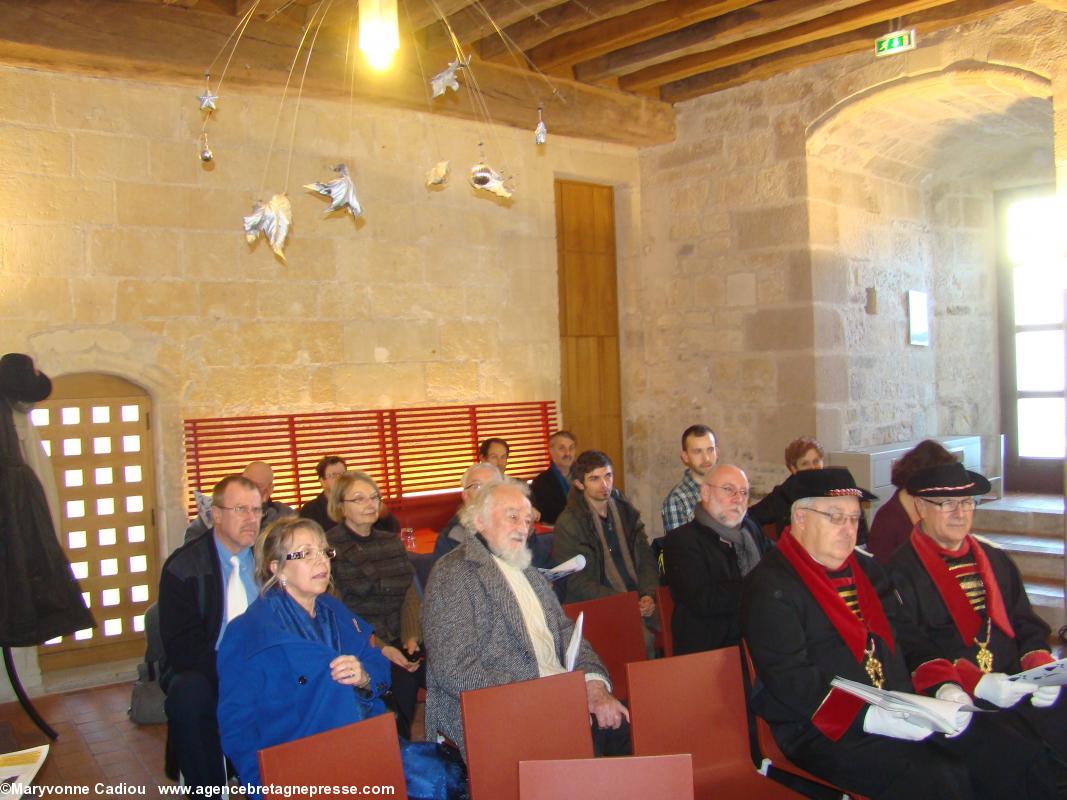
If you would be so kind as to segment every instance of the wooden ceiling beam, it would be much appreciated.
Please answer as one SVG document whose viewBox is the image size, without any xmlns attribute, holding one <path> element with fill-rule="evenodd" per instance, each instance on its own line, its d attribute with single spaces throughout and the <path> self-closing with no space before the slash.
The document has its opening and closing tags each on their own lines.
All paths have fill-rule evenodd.
<svg viewBox="0 0 1067 800">
<path fill-rule="evenodd" d="M 535 17 L 529 17 L 503 30 L 509 44 L 505 43 L 499 34 L 494 34 L 478 41 L 479 55 L 486 60 L 507 60 L 512 50 L 527 51 L 550 39 L 585 27 L 595 20 L 603 20 L 622 15 L 658 3 L 660 0 L 570 0 L 564 3 L 548 8 Z"/>
<path fill-rule="evenodd" d="M 450 17 L 474 4 L 476 0 L 420 0 L 400 0 L 399 17 L 402 25 L 407 24 L 414 31 L 418 31 L 440 20 L 441 16 Z"/>
<path fill-rule="evenodd" d="M 873 58 L 873 41 L 886 32 L 884 24 L 874 24 L 769 55 L 664 85 L 661 89 L 661 99 L 673 104 L 754 81 L 765 79 L 837 57 L 868 50 Z M 915 28 L 921 48 L 923 35 L 964 24 L 1020 6 L 1029 4 L 1030 0 L 956 0 L 956 2 L 906 16 L 902 22 L 902 28 Z"/>
<path fill-rule="evenodd" d="M 815 41 L 953 2 L 953 0 L 872 0 L 866 3 L 777 31 L 739 41 L 707 52 L 686 56 L 637 71 L 620 79 L 620 86 L 626 91 L 644 91 L 709 71 L 748 61 Z"/>
<path fill-rule="evenodd" d="M 689 25 L 736 11 L 757 4 L 758 0 L 666 0 L 620 16 L 599 21 L 574 31 L 557 36 L 528 50 L 526 55 L 539 68 L 546 71 L 572 65 L 646 39 L 679 30 Z"/>
<path fill-rule="evenodd" d="M 465 46 L 483 38 L 497 34 L 497 29 L 505 29 L 520 22 L 528 17 L 535 18 L 548 9 L 561 4 L 566 0 L 525 0 L 521 3 L 514 0 L 483 0 L 479 4 L 470 6 L 448 17 L 448 24 L 459 43 Z M 427 48 L 452 47 L 452 41 L 447 28 L 442 21 L 425 28 Z"/>
<path fill-rule="evenodd" d="M 703 52 L 754 36 L 761 35 L 860 4 L 867 0 L 766 0 L 761 3 L 691 25 L 675 32 L 650 38 L 574 65 L 574 77 L 582 82 L 597 83 L 682 56 Z"/>
<path fill-rule="evenodd" d="M 31 4 L 0 2 L 0 64 L 144 82 L 157 82 L 189 86 L 189 102 L 195 110 L 196 94 L 203 89 L 203 71 L 220 51 L 237 23 L 233 17 L 191 9 L 108 0 L 37 0 Z M 361 69 L 352 87 L 346 78 L 345 43 L 320 37 L 304 83 L 304 96 L 346 101 L 353 93 L 360 101 L 484 122 L 467 87 L 431 101 L 427 81 L 411 48 L 402 51 L 397 67 L 379 76 Z M 639 146 L 670 142 L 674 137 L 674 109 L 657 99 L 624 94 L 563 79 L 555 83 L 559 98 L 545 91 L 544 102 L 552 133 Z M 256 20 L 249 25 L 220 93 L 218 126 L 224 125 L 227 89 L 243 87 L 274 92 L 284 86 L 301 31 Z M 530 73 L 503 65 L 477 63 L 474 74 L 493 122 L 532 131 L 539 98 L 532 95 Z"/>
</svg>

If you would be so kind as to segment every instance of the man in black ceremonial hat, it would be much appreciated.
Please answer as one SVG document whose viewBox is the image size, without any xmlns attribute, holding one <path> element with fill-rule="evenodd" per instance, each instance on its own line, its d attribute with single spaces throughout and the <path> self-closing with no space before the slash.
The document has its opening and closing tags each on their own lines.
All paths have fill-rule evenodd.
<svg viewBox="0 0 1067 800">
<path fill-rule="evenodd" d="M 1048 646 L 1050 627 L 1033 611 L 1018 568 L 1002 550 L 971 535 L 976 498 L 991 491 L 988 479 L 956 462 L 922 469 L 911 477 L 905 487 L 914 500 L 919 519 L 910 536 L 889 561 L 889 571 L 904 606 L 926 637 L 934 642 L 938 655 L 954 662 L 965 690 L 975 697 L 1009 711 L 1001 716 L 1012 718 L 1018 727 L 1050 745 L 1067 764 L 1067 707 L 1060 697 L 1060 687 L 1009 679 L 1009 675 L 1054 661 Z"/>
<path fill-rule="evenodd" d="M 791 525 L 745 580 L 742 599 L 742 632 L 758 674 L 751 706 L 770 723 L 778 745 L 794 763 L 850 792 L 883 799 L 1043 797 L 1055 793 L 1048 755 L 1039 744 L 999 723 L 994 715 L 977 715 L 957 709 L 951 735 L 936 733 L 920 720 L 872 706 L 830 685 L 835 675 L 884 689 L 929 694 L 954 703 L 970 703 L 953 664 L 938 655 L 920 632 L 913 631 L 884 570 L 870 557 L 854 549 L 863 499 L 875 499 L 843 468 L 796 472 L 782 486 L 791 507 Z"/>
</svg>

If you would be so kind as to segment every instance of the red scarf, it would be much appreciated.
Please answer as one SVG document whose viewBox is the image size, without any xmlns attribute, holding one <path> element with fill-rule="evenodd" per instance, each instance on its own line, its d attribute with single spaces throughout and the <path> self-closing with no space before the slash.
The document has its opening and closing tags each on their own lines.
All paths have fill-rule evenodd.
<svg viewBox="0 0 1067 800">
<path fill-rule="evenodd" d="M 888 645 L 891 653 L 895 652 L 895 642 L 881 603 L 875 590 L 852 553 L 842 566 L 850 567 L 857 591 L 858 604 L 863 617 L 862 621 L 852 612 L 833 586 L 825 568 L 817 562 L 803 549 L 788 530 L 783 532 L 777 546 L 780 552 L 792 566 L 806 587 L 835 628 L 859 664 L 863 661 L 869 634 L 875 634 Z"/>
<path fill-rule="evenodd" d="M 986 610 L 992 623 L 1011 639 L 1016 637 L 1006 612 L 999 586 L 993 573 L 988 558 L 979 544 L 968 534 L 964 540 L 962 549 L 953 553 L 938 546 L 931 538 L 920 532 L 918 523 L 911 532 L 910 541 L 916 553 L 937 590 L 952 618 L 964 645 L 969 647 L 974 644 L 983 622 L 981 616 L 975 611 L 959 583 L 950 571 L 941 555 L 956 558 L 972 552 L 980 578 L 984 585 L 986 597 Z"/>
</svg>

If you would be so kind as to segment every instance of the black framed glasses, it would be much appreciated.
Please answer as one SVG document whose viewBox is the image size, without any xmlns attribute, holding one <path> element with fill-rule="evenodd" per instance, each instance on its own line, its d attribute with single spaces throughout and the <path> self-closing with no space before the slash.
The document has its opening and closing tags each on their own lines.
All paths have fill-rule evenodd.
<svg viewBox="0 0 1067 800">
<path fill-rule="evenodd" d="M 973 497 L 966 497 L 962 498 L 952 498 L 939 501 L 927 498 L 918 498 L 926 502 L 938 507 L 942 513 L 955 513 L 956 511 L 973 512 L 978 504 L 977 500 Z"/>
</svg>

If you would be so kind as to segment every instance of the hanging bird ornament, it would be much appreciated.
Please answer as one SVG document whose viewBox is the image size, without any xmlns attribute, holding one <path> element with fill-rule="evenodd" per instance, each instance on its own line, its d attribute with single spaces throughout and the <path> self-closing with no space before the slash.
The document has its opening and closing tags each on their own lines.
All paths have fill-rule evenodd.
<svg viewBox="0 0 1067 800">
<path fill-rule="evenodd" d="M 267 205 L 257 201 L 251 214 L 243 218 L 246 240 L 250 244 L 254 243 L 261 232 L 268 241 L 273 252 L 284 262 L 285 258 L 283 251 L 291 223 L 292 217 L 291 204 L 284 192 L 273 196 Z"/>
<path fill-rule="evenodd" d="M 543 120 L 543 105 L 539 105 L 538 112 L 539 120 L 534 132 L 535 134 L 535 144 L 539 146 L 544 145 L 547 140 L 547 128 Z"/>
<path fill-rule="evenodd" d="M 501 175 L 485 163 L 480 162 L 473 165 L 471 169 L 470 182 L 473 187 L 496 195 L 503 198 L 510 198 L 513 192 L 505 186 Z"/>
<path fill-rule="evenodd" d="M 446 90 L 450 89 L 455 92 L 459 92 L 459 84 L 456 73 L 461 69 L 469 67 L 471 56 L 469 55 L 464 59 L 460 58 L 449 62 L 448 66 L 443 70 L 431 78 L 432 98 L 435 98 L 445 94 Z"/>
<path fill-rule="evenodd" d="M 426 187 L 441 186 L 447 183 L 450 173 L 450 161 L 446 160 L 438 163 L 426 173 Z"/>
<path fill-rule="evenodd" d="M 355 187 L 345 164 L 337 164 L 332 170 L 338 173 L 339 177 L 330 181 L 304 185 L 304 188 L 331 198 L 331 203 L 324 213 L 326 214 L 343 209 L 347 210 L 353 217 L 359 217 L 363 215 L 363 210 L 357 198 Z"/>
</svg>

